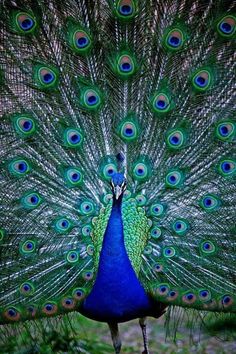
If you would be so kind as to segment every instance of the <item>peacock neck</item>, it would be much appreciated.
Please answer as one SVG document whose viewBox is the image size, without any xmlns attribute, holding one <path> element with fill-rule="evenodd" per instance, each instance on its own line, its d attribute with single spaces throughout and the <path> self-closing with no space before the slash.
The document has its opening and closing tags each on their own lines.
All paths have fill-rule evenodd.
<svg viewBox="0 0 236 354">
<path fill-rule="evenodd" d="M 117 201 L 114 197 L 111 213 L 104 236 L 102 248 L 99 263 L 97 275 L 92 291 L 85 300 L 81 308 L 81 312 L 88 317 L 100 321 L 104 321 L 108 322 L 113 321 L 121 322 L 133 319 L 139 317 L 143 317 L 151 312 L 152 305 L 150 300 L 140 283 L 133 269 L 125 248 L 122 215 L 122 195 Z"/>
</svg>

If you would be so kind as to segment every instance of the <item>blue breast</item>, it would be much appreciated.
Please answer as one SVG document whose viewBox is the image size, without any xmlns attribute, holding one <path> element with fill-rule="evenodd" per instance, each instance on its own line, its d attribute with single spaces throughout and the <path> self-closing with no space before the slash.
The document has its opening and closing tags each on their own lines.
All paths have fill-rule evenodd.
<svg viewBox="0 0 236 354">
<path fill-rule="evenodd" d="M 135 318 L 147 316 L 152 314 L 153 303 L 142 287 L 133 269 L 125 249 L 122 217 L 121 210 L 121 197 L 118 201 L 114 200 L 112 210 L 104 237 L 97 276 L 93 289 L 82 305 L 80 312 L 86 316 L 95 320 L 107 322 L 112 321 L 121 322 L 130 320 Z"/>
</svg>

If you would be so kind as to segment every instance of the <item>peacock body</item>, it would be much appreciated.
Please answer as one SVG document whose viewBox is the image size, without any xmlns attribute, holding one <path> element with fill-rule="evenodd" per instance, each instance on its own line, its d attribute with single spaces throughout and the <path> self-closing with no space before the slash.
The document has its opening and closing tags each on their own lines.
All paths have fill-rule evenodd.
<svg viewBox="0 0 236 354">
<path fill-rule="evenodd" d="M 0 183 L 1 187 L 0 226 L 1 289 L 0 294 L 0 323 L 5 324 L 78 311 L 93 319 L 109 323 L 116 351 L 121 352 L 117 332 L 117 323 L 148 316 L 160 317 L 168 306 L 177 305 L 185 308 L 221 312 L 236 312 L 235 235 L 236 183 L 235 59 L 235 42 L 236 22 L 234 1 L 140 1 L 130 0 L 84 1 L 68 0 L 63 3 L 55 0 L 45 1 L 1 1 L 1 48 L 0 75 L 1 107 L 0 130 L 1 146 Z M 141 319 L 145 348 L 147 352 L 145 325 Z"/>
</svg>

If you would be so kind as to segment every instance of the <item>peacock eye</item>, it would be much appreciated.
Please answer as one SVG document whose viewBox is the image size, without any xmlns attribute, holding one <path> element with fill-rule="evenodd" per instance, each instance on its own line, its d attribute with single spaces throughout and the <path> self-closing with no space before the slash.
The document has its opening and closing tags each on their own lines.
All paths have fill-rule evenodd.
<svg viewBox="0 0 236 354">
<path fill-rule="evenodd" d="M 224 295 L 221 299 L 221 302 L 224 307 L 228 307 L 232 305 L 233 303 L 233 299 L 230 295 L 226 294 L 228 295 Z"/>
<path fill-rule="evenodd" d="M 157 112 L 165 113 L 163 112 L 168 112 L 170 109 L 170 100 L 168 96 L 166 94 L 162 93 L 159 93 L 155 95 L 152 101 L 152 104 L 154 112 L 159 113 Z"/>
<path fill-rule="evenodd" d="M 66 256 L 66 259 L 68 263 L 73 264 L 78 262 L 79 260 L 79 255 L 78 251 L 69 251 Z"/>
<path fill-rule="evenodd" d="M 79 208 L 80 212 L 84 215 L 90 215 L 94 213 L 95 209 L 95 208 L 94 204 L 90 201 L 84 201 L 80 204 Z"/>
<path fill-rule="evenodd" d="M 169 49 L 175 50 L 180 49 L 183 45 L 184 37 L 183 32 L 177 29 L 172 29 L 167 35 L 166 40 L 166 44 Z"/>
<path fill-rule="evenodd" d="M 26 137 L 31 135 L 35 132 L 36 128 L 35 121 L 31 118 L 30 118 L 22 116 L 17 118 L 14 121 L 14 127 L 17 133 L 21 135 L 22 137 Z"/>
<path fill-rule="evenodd" d="M 136 1 L 134 0 L 120 0 L 115 4 L 116 8 L 117 16 L 122 20 L 128 20 L 134 17 L 136 10 Z"/>
<path fill-rule="evenodd" d="M 147 199 L 144 195 L 140 194 L 135 197 L 135 198 L 138 205 L 139 206 L 144 206 L 146 204 L 147 200 Z"/>
<path fill-rule="evenodd" d="M 149 173 L 149 168 L 147 164 L 140 162 L 141 163 L 136 163 L 133 168 L 133 175 L 134 179 L 135 179 L 141 182 L 141 181 L 145 181 L 148 177 L 150 172 Z"/>
<path fill-rule="evenodd" d="M 203 253 L 206 254 L 211 254 L 215 253 L 216 249 L 215 245 L 210 241 L 208 239 L 207 241 L 203 241 L 201 244 L 200 248 Z"/>
<path fill-rule="evenodd" d="M 64 132 L 64 141 L 65 145 L 71 148 L 77 148 L 81 146 L 83 141 L 83 136 L 80 130 L 79 130 L 75 128 L 67 128 Z"/>
<path fill-rule="evenodd" d="M 94 253 L 94 246 L 90 244 L 91 245 L 88 245 L 86 250 L 88 255 L 92 256 Z"/>
<path fill-rule="evenodd" d="M 229 121 L 225 122 L 223 122 L 218 124 L 216 128 L 216 134 L 217 138 L 223 141 L 227 141 L 230 140 L 234 137 L 236 129 L 234 123 Z"/>
<path fill-rule="evenodd" d="M 85 293 L 83 289 L 81 288 L 75 288 L 72 293 L 72 295 L 75 299 L 79 301 L 83 299 L 85 295 Z"/>
<path fill-rule="evenodd" d="M 159 227 L 155 226 L 151 229 L 150 234 L 151 232 L 151 237 L 155 239 L 160 238 L 162 233 L 161 229 Z"/>
<path fill-rule="evenodd" d="M 172 149 L 175 150 L 179 149 L 183 147 L 186 140 L 186 135 L 183 130 L 171 130 L 171 131 L 167 133 L 167 137 L 166 142 L 167 140 L 167 146 Z"/>
<path fill-rule="evenodd" d="M 185 235 L 189 228 L 189 226 L 188 222 L 182 219 L 178 219 L 180 220 L 176 220 L 173 224 L 172 227 L 174 232 L 179 235 Z"/>
<path fill-rule="evenodd" d="M 36 193 L 32 192 L 34 193 L 29 193 L 25 195 L 21 198 L 21 204 L 22 204 L 24 208 L 29 209 L 34 209 L 38 207 L 41 204 L 42 200 L 42 199 L 38 193 Z"/>
<path fill-rule="evenodd" d="M 138 129 L 137 125 L 133 122 L 129 121 L 125 121 L 121 126 L 119 132 L 120 136 L 124 141 L 129 142 L 136 140 L 138 136 Z"/>
<path fill-rule="evenodd" d="M 192 83 L 194 87 L 197 91 L 203 92 L 207 90 L 210 86 L 212 82 L 212 76 L 210 72 L 206 70 L 198 70 L 194 75 L 192 79 Z"/>
<path fill-rule="evenodd" d="M 26 33 L 31 33 L 35 30 L 36 26 L 36 22 L 34 18 L 30 14 L 21 12 L 17 14 L 16 19 L 16 24 L 20 32 L 23 33 L 28 34 Z"/>
<path fill-rule="evenodd" d="M 123 55 L 118 58 L 117 69 L 119 74 L 123 76 L 129 76 L 133 74 L 134 72 L 134 62 L 130 55 Z"/>
<path fill-rule="evenodd" d="M 90 46 L 90 42 L 91 42 L 89 37 L 88 34 L 81 30 L 80 31 L 76 31 L 74 34 L 74 43 L 76 47 L 80 50 L 85 49 L 87 50 L 87 47 Z"/>
<path fill-rule="evenodd" d="M 39 77 L 43 84 L 49 85 L 55 82 L 56 78 L 55 73 L 53 71 L 46 68 L 41 68 L 39 72 Z"/>
<path fill-rule="evenodd" d="M 95 90 L 89 89 L 91 90 L 86 90 L 84 94 L 84 102 L 86 106 L 87 107 L 95 109 L 96 108 L 101 104 L 101 100 L 99 95 Z"/>
<path fill-rule="evenodd" d="M 106 165 L 105 165 L 102 172 L 103 173 L 103 177 L 107 180 L 110 180 L 117 172 L 117 166 L 116 168 L 115 164 L 110 163 Z"/>
<path fill-rule="evenodd" d="M 226 38 L 227 37 L 231 37 L 234 35 L 236 28 L 236 18 L 233 16 L 225 16 L 225 17 L 221 19 L 217 26 L 217 30 L 220 35 Z"/>
<path fill-rule="evenodd" d="M 21 284 L 20 287 L 20 291 L 22 295 L 28 296 L 33 294 L 35 290 L 32 284 L 28 282 Z"/>
<path fill-rule="evenodd" d="M 69 187 L 76 187 L 81 185 L 83 181 L 83 176 L 81 172 L 78 168 L 67 168 L 64 175 L 65 181 Z"/>
<path fill-rule="evenodd" d="M 63 308 L 67 309 L 69 310 L 74 308 L 75 306 L 75 302 L 73 298 L 66 298 L 62 299 L 61 303 Z"/>
<path fill-rule="evenodd" d="M 185 302 L 187 304 L 191 304 L 195 302 L 196 300 L 196 295 L 194 293 L 190 292 L 189 292 L 185 294 L 184 294 L 182 298 L 183 302 Z"/>
<path fill-rule="evenodd" d="M 26 175 L 26 174 L 30 172 L 31 168 L 29 164 L 26 160 L 22 159 L 15 159 L 9 163 L 8 168 L 9 172 L 13 175 L 17 177 L 22 177 Z"/>
<path fill-rule="evenodd" d="M 150 209 L 150 213 L 152 216 L 161 217 L 164 213 L 164 206 L 162 204 L 158 203 L 155 203 L 151 205 Z"/>
<path fill-rule="evenodd" d="M 61 218 L 57 220 L 55 224 L 55 228 L 58 233 L 62 233 L 68 231 L 71 227 L 72 226 L 70 221 L 66 218 Z"/>
<path fill-rule="evenodd" d="M 217 196 L 208 194 L 210 195 L 206 195 L 201 199 L 200 204 L 200 206 L 206 211 L 210 212 L 216 210 L 220 207 L 221 203 Z"/>
<path fill-rule="evenodd" d="M 158 263 L 156 263 L 153 267 L 154 272 L 162 272 L 163 268 L 163 265 Z"/>
<path fill-rule="evenodd" d="M 10 307 L 6 309 L 3 314 L 4 314 L 4 317 L 11 321 L 18 321 L 20 319 L 21 315 L 19 310 L 14 307 Z"/>
<path fill-rule="evenodd" d="M 174 247 L 165 247 L 163 251 L 163 253 L 164 257 L 169 258 L 174 257 L 176 253 L 176 251 Z"/>
<path fill-rule="evenodd" d="M 162 296 L 166 296 L 168 294 L 169 290 L 169 286 L 166 284 L 160 284 L 157 289 L 158 290 L 156 290 L 159 295 Z"/>
<path fill-rule="evenodd" d="M 84 280 L 89 281 L 91 281 L 93 278 L 93 272 L 91 271 L 85 271 L 85 273 L 84 271 L 82 275 L 84 279 Z"/>
<path fill-rule="evenodd" d="M 42 312 L 46 315 L 53 315 L 57 313 L 58 307 L 56 304 L 57 303 L 49 302 L 47 303 L 45 303 L 42 308 Z"/>
<path fill-rule="evenodd" d="M 234 175 L 236 172 L 236 161 L 229 159 L 225 160 L 223 160 L 220 162 L 218 170 L 220 174 L 224 176 L 225 177 Z"/>
<path fill-rule="evenodd" d="M 36 249 L 36 242 L 33 240 L 27 240 L 23 242 L 20 246 L 20 251 L 23 255 L 32 254 Z"/>
<path fill-rule="evenodd" d="M 167 299 L 170 301 L 174 301 L 178 296 L 178 292 L 174 290 L 170 290 L 168 293 L 168 295 Z"/>
<path fill-rule="evenodd" d="M 199 291 L 199 296 L 200 300 L 206 302 L 204 301 L 209 301 L 211 298 L 211 294 L 208 290 L 204 289 Z"/>
<path fill-rule="evenodd" d="M 172 188 L 178 188 L 182 185 L 183 181 L 183 174 L 179 171 L 171 171 L 166 175 L 165 182 L 167 187 Z"/>
<path fill-rule="evenodd" d="M 92 226 L 90 225 L 85 225 L 84 227 L 83 225 L 82 231 L 82 235 L 85 236 L 90 236 L 92 231 Z"/>
</svg>

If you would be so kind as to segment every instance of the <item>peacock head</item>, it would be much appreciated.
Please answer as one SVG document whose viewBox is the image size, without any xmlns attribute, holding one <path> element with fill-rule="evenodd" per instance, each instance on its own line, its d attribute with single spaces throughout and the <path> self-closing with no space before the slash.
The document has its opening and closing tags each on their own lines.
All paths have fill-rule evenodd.
<svg viewBox="0 0 236 354">
<path fill-rule="evenodd" d="M 123 195 L 124 192 L 126 188 L 126 179 L 123 173 L 115 173 L 112 178 L 110 184 L 111 182 L 112 193 L 116 200 L 118 200 L 121 195 Z"/>
</svg>

